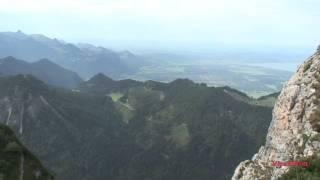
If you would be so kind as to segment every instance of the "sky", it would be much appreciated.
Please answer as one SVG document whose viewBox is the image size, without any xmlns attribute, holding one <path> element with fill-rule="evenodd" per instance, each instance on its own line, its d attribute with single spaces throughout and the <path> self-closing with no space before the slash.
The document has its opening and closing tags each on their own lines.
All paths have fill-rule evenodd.
<svg viewBox="0 0 320 180">
<path fill-rule="evenodd" d="M 191 49 L 208 50 L 228 48 L 268 50 L 272 49 L 301 50 L 313 51 L 320 42 L 320 10 L 320 0 L 197 0 L 0 0 L 0 31 L 15 31 L 20 30 L 29 34 L 42 34 L 72 42 L 86 42 L 107 47 L 119 49 Z"/>
</svg>

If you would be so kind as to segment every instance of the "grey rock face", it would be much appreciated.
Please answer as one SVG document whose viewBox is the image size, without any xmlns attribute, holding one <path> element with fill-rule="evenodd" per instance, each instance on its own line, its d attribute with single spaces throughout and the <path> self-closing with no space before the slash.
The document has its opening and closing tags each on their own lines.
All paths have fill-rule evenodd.
<svg viewBox="0 0 320 180">
<path fill-rule="evenodd" d="M 254 155 L 252 159 L 240 163 L 236 169 L 232 179 L 237 180 L 258 179 L 256 180 L 277 179 L 290 169 L 286 167 L 277 168 L 272 166 L 272 161 L 297 161 L 304 157 L 309 157 L 314 155 L 319 156 L 320 154 L 320 103 L 320 52 L 318 48 L 318 51 L 301 65 L 297 71 L 284 87 L 277 101 L 273 111 L 273 119 L 270 125 L 267 136 L 265 146 L 261 147 L 258 153 Z"/>
</svg>

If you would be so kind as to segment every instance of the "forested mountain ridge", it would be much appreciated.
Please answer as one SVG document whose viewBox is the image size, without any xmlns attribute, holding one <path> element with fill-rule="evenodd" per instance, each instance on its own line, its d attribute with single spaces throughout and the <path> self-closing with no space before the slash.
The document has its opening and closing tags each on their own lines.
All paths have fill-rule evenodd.
<svg viewBox="0 0 320 180">
<path fill-rule="evenodd" d="M 179 79 L 170 83 L 161 83 L 153 81 L 141 82 L 129 80 L 115 81 L 101 74 L 88 81 L 89 87 L 82 84 L 79 89 L 69 90 L 51 87 L 31 76 L 27 75 L 0 78 L 0 110 L 1 123 L 6 124 L 11 127 L 26 146 L 49 168 L 54 171 L 58 180 L 78 179 L 83 180 L 98 180 L 109 179 L 113 180 L 136 179 L 169 179 L 181 180 L 204 179 L 227 179 L 231 177 L 232 171 L 237 163 L 249 157 L 261 144 L 271 117 L 271 108 L 253 105 L 236 99 L 224 92 L 221 88 L 207 87 L 203 84 L 198 84 L 186 79 Z M 114 87 L 107 89 L 103 87 Z"/>
<path fill-rule="evenodd" d="M 63 68 L 47 59 L 42 59 L 35 62 L 29 63 L 25 61 L 17 59 L 13 57 L 9 56 L 0 60 L 0 76 L 9 76 L 21 74 L 25 74 L 25 75 L 29 74 L 34 76 L 50 85 L 67 88 L 75 88 L 83 81 L 76 73 Z"/>
<path fill-rule="evenodd" d="M 88 44 L 75 44 L 67 43 L 61 40 L 49 38 L 43 35 L 27 35 L 20 31 L 16 32 L 0 32 L 0 58 L 11 56 L 31 62 L 41 59 L 49 59 L 55 63 L 63 67 L 78 73 L 84 79 L 88 78 L 100 72 L 107 74 L 115 78 L 119 78 L 119 75 L 126 74 L 136 71 L 138 67 L 145 63 L 143 60 L 128 51 L 122 52 L 116 52 L 102 47 L 98 47 Z"/>
<path fill-rule="evenodd" d="M 114 80 L 101 73 L 99 73 L 91 78 L 87 81 L 81 82 L 77 89 L 83 92 L 88 92 L 103 95 L 107 95 L 113 92 L 123 92 L 127 90 L 132 87 L 141 87 L 145 86 L 148 87 L 153 85 L 158 87 L 162 86 L 165 87 L 167 83 L 163 83 L 155 81 L 150 80 L 143 82 L 129 79 L 119 80 Z M 246 94 L 233 88 L 226 86 L 223 87 L 215 87 L 218 89 L 233 97 L 234 99 L 245 102 L 249 104 L 261 106 L 273 107 L 276 99 L 279 93 L 274 93 L 264 96 L 257 98 L 250 97 Z M 190 82 L 190 84 L 197 84 L 192 81 L 188 79 L 178 79 L 168 84 L 178 81 L 183 81 Z M 198 83 L 199 86 L 203 86 L 209 88 L 205 83 Z"/>
<path fill-rule="evenodd" d="M 194 56 L 190 54 L 186 53 L 176 56 L 174 51 L 164 56 L 160 53 L 150 57 L 147 52 L 141 52 L 136 54 L 126 50 L 118 52 L 106 48 L 85 43 L 70 43 L 54 38 L 50 38 L 40 34 L 27 34 L 20 31 L 16 32 L 0 32 L 0 58 L 4 58 L 10 56 L 30 62 L 34 62 L 40 59 L 48 59 L 62 67 L 77 73 L 81 78 L 86 80 L 99 73 L 102 73 L 114 79 L 132 79 L 142 81 L 151 80 L 163 82 L 169 82 L 181 78 L 188 78 L 198 83 L 203 82 L 210 86 L 229 86 L 245 92 L 251 96 L 257 97 L 275 92 L 280 90 L 283 84 L 290 76 L 292 72 L 261 67 L 251 64 L 246 64 L 245 61 L 240 60 L 238 55 L 231 53 L 231 57 L 221 59 L 219 54 L 208 57 L 208 62 L 201 63 L 203 59 L 201 55 Z M 256 61 L 267 57 L 251 57 L 249 53 L 244 59 L 250 59 Z M 265 58 L 261 63 L 268 63 Z M 273 55 L 272 57 L 278 59 L 278 55 Z M 107 45 L 112 47 L 112 44 Z M 223 52 L 222 56 L 226 55 Z"/>
</svg>

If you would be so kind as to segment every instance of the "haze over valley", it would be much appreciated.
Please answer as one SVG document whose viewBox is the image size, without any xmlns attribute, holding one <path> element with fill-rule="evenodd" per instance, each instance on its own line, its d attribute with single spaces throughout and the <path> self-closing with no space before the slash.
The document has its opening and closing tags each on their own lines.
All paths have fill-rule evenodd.
<svg viewBox="0 0 320 180">
<path fill-rule="evenodd" d="M 115 79 L 133 79 L 142 81 L 153 80 L 164 82 L 169 82 L 179 78 L 188 78 L 199 83 L 205 83 L 209 86 L 229 86 L 240 90 L 254 97 L 258 97 L 279 91 L 284 83 L 289 77 L 293 73 L 291 68 L 298 65 L 299 54 L 285 54 L 281 55 L 275 54 L 245 54 L 229 52 L 216 52 L 219 54 L 206 54 L 202 55 L 196 54 L 154 53 L 138 54 L 125 50 L 119 52 L 85 43 L 72 44 L 55 38 L 50 38 L 43 35 L 28 35 L 20 31 L 17 32 L 4 32 L 0 33 L 0 57 L 4 58 L 10 56 L 29 62 L 34 62 L 43 59 L 47 59 L 59 65 L 76 73 L 84 80 L 88 79 L 98 73 L 103 73 L 108 76 Z M 285 66 L 291 62 L 291 67 Z M 271 64 L 276 64 L 275 69 Z"/>
</svg>

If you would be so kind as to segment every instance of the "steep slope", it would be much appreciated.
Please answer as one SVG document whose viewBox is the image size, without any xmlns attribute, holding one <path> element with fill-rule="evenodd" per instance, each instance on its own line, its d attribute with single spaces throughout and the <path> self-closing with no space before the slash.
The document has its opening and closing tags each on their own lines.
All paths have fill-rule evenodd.
<svg viewBox="0 0 320 180">
<path fill-rule="evenodd" d="M 289 171 L 290 168 L 285 166 L 278 168 L 272 166 L 273 161 L 287 162 L 290 161 L 300 161 L 306 159 L 319 159 L 320 151 L 320 112 L 320 47 L 317 52 L 301 65 L 298 70 L 285 86 L 279 96 L 273 111 L 273 119 L 269 128 L 265 145 L 261 147 L 258 153 L 253 156 L 252 160 L 248 160 L 241 163 L 237 168 L 233 177 L 234 180 L 243 179 L 243 180 L 252 179 L 278 179 Z"/>
<path fill-rule="evenodd" d="M 0 125 L 0 179 L 3 180 L 53 180 L 53 176 L 41 165 L 40 161 L 29 152 L 17 139 L 12 131 L 7 127 L 3 125 Z"/>
<path fill-rule="evenodd" d="M 5 76 L 15 75 L 22 74 L 30 74 L 51 85 L 56 86 L 68 88 L 73 88 L 79 85 L 83 81 L 77 74 L 73 72 L 63 68 L 52 62 L 46 59 L 42 59 L 33 63 L 29 63 L 21 60 L 19 60 L 13 57 L 7 57 L 0 60 L 0 75 Z"/>
<path fill-rule="evenodd" d="M 56 39 L 52 39 L 42 35 L 27 35 L 19 31 L 20 32 L 4 32 L 0 33 L 0 58 L 12 56 L 32 62 L 44 58 L 49 59 L 63 67 L 78 73 L 84 79 L 91 77 L 98 73 L 104 73 L 114 78 L 118 78 L 122 74 L 127 74 L 137 70 L 137 65 L 144 62 L 140 58 L 130 53 L 118 53 L 102 47 L 96 47 L 90 44 L 82 45 L 76 45 L 64 42 Z"/>
<path fill-rule="evenodd" d="M 113 107 L 111 99 L 107 97 L 97 97 L 93 95 L 81 95 L 76 92 L 66 90 L 62 90 L 49 87 L 42 82 L 30 76 L 20 76 L 0 78 L 0 115 L 1 117 L 0 122 L 9 126 L 16 132 L 22 141 L 32 152 L 38 156 L 45 166 L 50 168 L 57 174 L 55 178 L 64 180 L 77 179 L 93 179 L 97 180 L 101 179 L 110 178 L 115 168 L 120 168 L 121 158 L 127 158 L 127 156 L 133 156 L 131 152 L 135 152 L 135 146 L 131 147 L 127 142 L 134 142 L 122 130 L 122 123 Z M 130 151 L 121 154 L 122 149 L 130 149 Z M 104 170 L 105 166 L 109 168 Z M 121 156 L 117 155 L 119 152 Z"/>
</svg>

